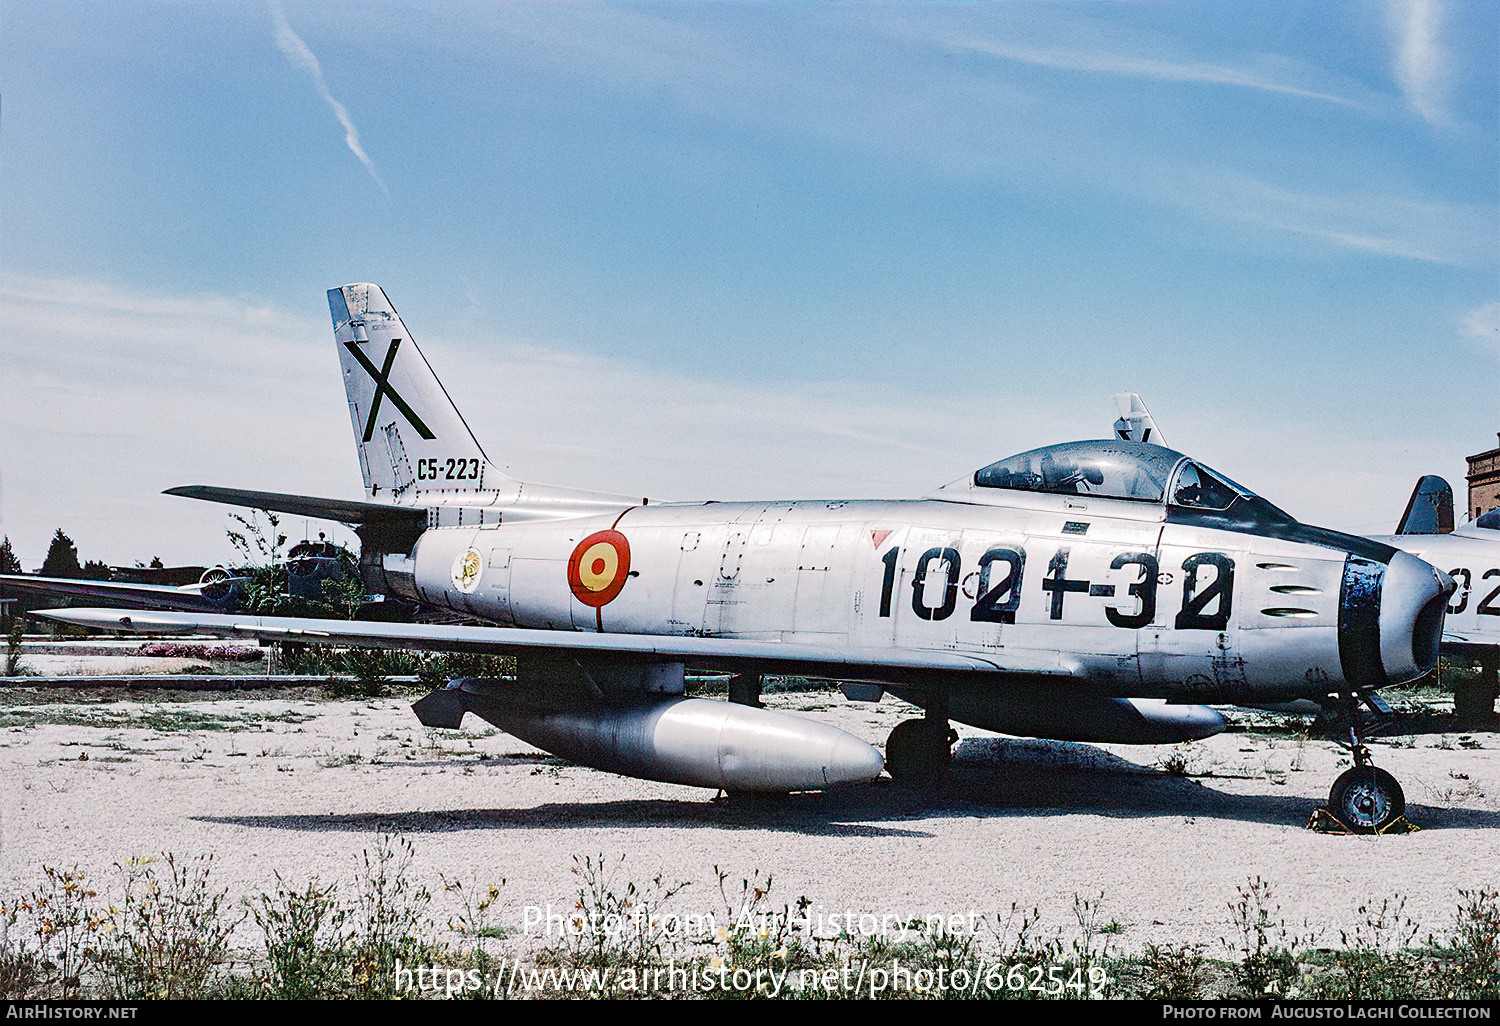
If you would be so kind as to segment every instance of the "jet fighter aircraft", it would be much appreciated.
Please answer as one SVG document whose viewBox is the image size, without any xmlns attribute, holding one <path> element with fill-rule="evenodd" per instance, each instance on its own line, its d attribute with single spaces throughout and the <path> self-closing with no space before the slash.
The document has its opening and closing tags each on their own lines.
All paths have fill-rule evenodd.
<svg viewBox="0 0 1500 1026">
<path fill-rule="evenodd" d="M 938 776 L 951 758 L 950 719 L 1009 734 L 1082 741 L 1173 743 L 1215 734 L 1225 722 L 1207 703 L 1255 703 L 1367 691 L 1419 676 L 1434 664 L 1451 579 L 1393 546 L 1300 524 L 1270 503 L 1199 462 L 1156 445 L 1114 440 L 1063 443 L 1005 458 L 912 501 L 667 502 L 522 482 L 506 475 L 486 456 L 381 287 L 354 283 L 327 292 L 366 493 L 358 502 L 204 486 L 173 488 L 169 493 L 356 524 L 369 590 L 464 615 L 485 625 L 404 624 L 109 609 L 51 611 L 54 619 L 114 630 L 203 631 L 269 640 L 515 654 L 516 680 L 456 680 L 413 706 L 424 724 L 455 727 L 469 711 L 535 746 L 584 764 L 633 776 L 732 790 L 794 791 L 875 778 L 883 763 L 874 747 L 829 726 L 757 707 L 760 674 L 794 674 L 838 681 L 852 697 L 875 699 L 888 691 L 926 714 L 896 726 L 886 744 L 885 766 L 897 780 Z M 730 703 L 684 697 L 687 667 L 734 672 Z M 1385 777 L 1356 825 L 1379 830 L 1403 813 L 1400 786 Z"/>
<path fill-rule="evenodd" d="M 1457 584 L 1448 606 L 1439 652 L 1450 659 L 1479 659 L 1483 676 L 1476 684 L 1455 686 L 1455 712 L 1460 721 L 1478 726 L 1492 720 L 1497 693 L 1497 672 L 1500 668 L 1500 510 L 1489 511 L 1455 528 L 1453 489 L 1443 478 L 1429 475 L 1419 479 L 1393 535 L 1372 536 L 1370 540 L 1398 548 L 1438 566 L 1451 568 L 1446 571 Z M 1112 396 L 1120 415 L 1114 426 L 1117 438 L 1165 445 L 1160 430 L 1139 396 L 1131 392 Z"/>
<path fill-rule="evenodd" d="M 1440 477 L 1426 476 L 1419 480 L 1394 535 L 1376 538 L 1444 568 L 1458 585 L 1447 607 L 1446 623 L 1441 645 L 1441 654 L 1456 659 L 1478 659 L 1483 675 L 1476 684 L 1455 686 L 1455 712 L 1460 722 L 1479 726 L 1493 720 L 1500 666 L 1500 510 L 1492 510 L 1454 527 L 1452 487 Z"/>
</svg>

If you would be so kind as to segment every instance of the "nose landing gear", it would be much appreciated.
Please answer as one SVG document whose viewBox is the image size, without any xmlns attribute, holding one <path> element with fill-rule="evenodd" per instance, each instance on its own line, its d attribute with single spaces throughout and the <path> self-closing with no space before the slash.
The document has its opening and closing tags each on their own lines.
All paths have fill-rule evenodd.
<svg viewBox="0 0 1500 1026">
<path fill-rule="evenodd" d="M 1389 707 L 1372 693 L 1364 696 L 1351 694 L 1344 697 L 1350 725 L 1350 748 L 1354 765 L 1339 776 L 1331 788 L 1327 806 L 1316 811 L 1309 826 L 1315 829 L 1363 834 L 1377 834 L 1415 829 L 1405 818 L 1405 799 L 1401 786 L 1391 774 L 1373 765 L 1369 749 L 1364 743 L 1361 701 L 1368 701 L 1380 713 L 1390 712 Z"/>
<path fill-rule="evenodd" d="M 1331 814 L 1354 833 L 1382 833 L 1404 818 L 1405 806 L 1404 792 L 1392 774 L 1370 764 L 1367 749 L 1361 744 L 1354 749 L 1355 765 L 1337 778 L 1330 791 L 1328 807 Z"/>
</svg>

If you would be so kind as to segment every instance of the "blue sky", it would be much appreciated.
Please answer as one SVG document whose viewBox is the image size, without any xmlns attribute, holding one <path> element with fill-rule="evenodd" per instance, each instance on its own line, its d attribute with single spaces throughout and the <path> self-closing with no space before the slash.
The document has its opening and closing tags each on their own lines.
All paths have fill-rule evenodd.
<svg viewBox="0 0 1500 1026">
<path fill-rule="evenodd" d="M 1358 532 L 1389 530 L 1418 474 L 1441 473 L 1462 490 L 1463 456 L 1494 446 L 1500 420 L 1500 6 L 1461 2 L 862 5 L 0 3 L 0 517 L 25 566 L 39 564 L 54 527 L 64 527 L 87 558 L 200 562 L 229 558 L 223 509 L 157 494 L 173 484 L 200 483 L 355 497 L 360 484 L 323 295 L 328 286 L 363 280 L 382 283 L 493 457 L 524 478 L 672 498 L 916 496 L 1016 450 L 1107 432 L 1112 392 L 1141 391 L 1170 440 L 1309 521 Z"/>
</svg>

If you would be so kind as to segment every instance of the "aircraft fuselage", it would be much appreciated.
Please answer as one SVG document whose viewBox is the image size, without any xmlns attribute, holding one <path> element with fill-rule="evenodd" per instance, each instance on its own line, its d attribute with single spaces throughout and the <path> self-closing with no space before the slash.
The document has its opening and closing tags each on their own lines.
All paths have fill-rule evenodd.
<svg viewBox="0 0 1500 1026">
<path fill-rule="evenodd" d="M 1361 608 L 1358 593 L 1369 577 L 1351 569 L 1351 553 L 1323 544 L 1168 522 L 1161 505 L 1100 498 L 1007 493 L 1004 506 L 945 500 L 748 502 L 646 505 L 574 520 L 428 529 L 409 557 L 385 557 L 385 587 L 405 598 L 505 625 L 533 628 L 695 636 L 1016 655 L 1072 662 L 1097 694 L 1245 703 L 1312 697 L 1414 675 L 1411 638 L 1384 638 L 1383 664 L 1358 650 L 1358 616 L 1381 618 L 1379 595 Z M 1377 592 L 1388 567 L 1352 558 L 1371 565 Z M 1410 560 L 1413 575 L 1431 573 Z M 1409 557 L 1393 553 L 1403 571 Z"/>
</svg>

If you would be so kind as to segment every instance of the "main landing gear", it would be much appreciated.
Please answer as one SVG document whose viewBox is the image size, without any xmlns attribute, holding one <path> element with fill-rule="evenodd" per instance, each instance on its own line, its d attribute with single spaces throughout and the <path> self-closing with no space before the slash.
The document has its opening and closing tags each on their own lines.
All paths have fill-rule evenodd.
<svg viewBox="0 0 1500 1026">
<path fill-rule="evenodd" d="M 1347 695 L 1345 700 L 1349 721 L 1351 753 L 1354 765 L 1336 779 L 1330 791 L 1326 812 L 1349 832 L 1362 834 L 1383 833 L 1404 820 L 1405 800 L 1403 790 L 1392 774 L 1372 765 L 1370 752 L 1363 739 L 1363 720 L 1360 707 L 1362 698 L 1369 701 L 1378 712 L 1390 712 L 1389 708 L 1373 693 L 1367 696 Z"/>
<path fill-rule="evenodd" d="M 952 748 L 959 738 L 948 722 L 946 692 L 931 694 L 923 719 L 904 720 L 892 730 L 886 742 L 885 768 L 895 782 L 903 784 L 933 784 L 941 782 L 946 776 L 952 760 Z"/>
</svg>

